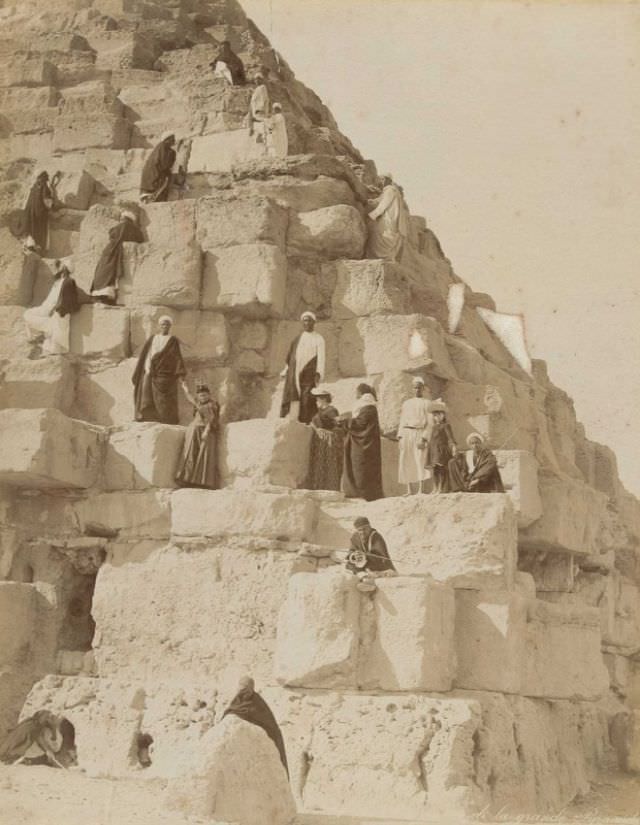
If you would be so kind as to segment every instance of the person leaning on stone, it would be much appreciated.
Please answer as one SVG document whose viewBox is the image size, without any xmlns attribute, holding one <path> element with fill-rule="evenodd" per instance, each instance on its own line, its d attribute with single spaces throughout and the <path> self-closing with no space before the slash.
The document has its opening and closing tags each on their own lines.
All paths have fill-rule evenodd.
<svg viewBox="0 0 640 825">
<path fill-rule="evenodd" d="M 49 180 L 48 172 L 43 170 L 37 174 L 35 181 L 31 188 L 22 214 L 19 234 L 25 237 L 25 249 L 36 252 L 43 256 L 48 246 L 49 238 L 49 215 L 55 204 L 55 187 L 60 175 L 59 171 L 54 175 L 53 179 Z"/>
<path fill-rule="evenodd" d="M 185 392 L 189 392 L 185 380 L 186 370 L 183 360 L 178 339 L 170 333 L 173 320 L 165 314 L 159 318 L 159 332 L 149 337 L 143 346 L 133 375 L 135 415 L 135 421 L 153 421 L 168 424 L 179 424 L 177 386 L 179 381 Z"/>
<path fill-rule="evenodd" d="M 313 312 L 307 311 L 301 314 L 303 330 L 291 343 L 286 360 L 286 365 L 280 374 L 285 380 L 280 413 L 281 417 L 289 416 L 303 423 L 310 423 L 317 410 L 316 398 L 311 391 L 323 379 L 325 371 L 325 342 L 323 337 L 315 331 L 316 316 Z"/>
<path fill-rule="evenodd" d="M 393 181 L 390 174 L 382 176 L 382 192 L 380 196 L 370 201 L 369 205 L 374 207 L 368 214 L 368 230 L 367 257 L 373 259 L 378 258 L 396 261 L 400 258 L 405 241 L 409 235 L 409 214 L 401 190 Z"/>
<path fill-rule="evenodd" d="M 244 85 L 246 82 L 246 77 L 244 64 L 238 55 L 234 53 L 228 40 L 224 40 L 221 44 L 217 57 L 209 64 L 215 76 L 223 78 L 231 85 Z"/>
<path fill-rule="evenodd" d="M 480 493 L 505 492 L 495 456 L 491 450 L 485 446 L 483 437 L 477 433 L 471 433 L 467 439 L 467 444 L 473 449 L 473 469 L 469 476 L 467 486 L 468 491 Z"/>
<path fill-rule="evenodd" d="M 168 200 L 169 193 L 176 156 L 175 146 L 176 140 L 174 133 L 167 130 L 161 137 L 160 141 L 154 148 L 145 162 L 142 172 L 140 186 L 141 202 L 164 202 Z"/>
<path fill-rule="evenodd" d="M 447 484 L 447 471 L 449 462 L 458 450 L 456 445 L 452 430 L 446 418 L 446 406 L 440 398 L 429 404 L 429 411 L 433 416 L 434 422 L 427 448 L 425 466 L 432 471 L 434 486 L 433 493 L 438 493 L 446 492 Z"/>
<path fill-rule="evenodd" d="M 95 271 L 90 293 L 96 301 L 110 305 L 116 305 L 118 283 L 124 273 L 124 253 L 123 246 L 124 242 L 141 243 L 145 239 L 137 223 L 137 215 L 129 210 L 123 210 L 120 214 L 120 222 L 109 230 L 109 240 L 102 252 Z"/>
</svg>

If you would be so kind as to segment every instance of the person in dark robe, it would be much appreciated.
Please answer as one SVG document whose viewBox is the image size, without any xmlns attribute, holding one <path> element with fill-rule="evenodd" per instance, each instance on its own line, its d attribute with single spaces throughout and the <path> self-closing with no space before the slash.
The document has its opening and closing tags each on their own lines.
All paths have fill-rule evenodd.
<svg viewBox="0 0 640 825">
<path fill-rule="evenodd" d="M 439 399 L 429 404 L 429 412 L 433 415 L 434 423 L 428 443 L 425 465 L 432 473 L 434 484 L 433 493 L 440 493 L 445 491 L 448 464 L 457 450 L 453 433 L 446 417 L 446 405 Z"/>
<path fill-rule="evenodd" d="M 337 409 L 331 404 L 332 396 L 325 388 L 318 387 L 311 390 L 312 395 L 316 398 L 318 410 L 310 422 L 313 430 L 310 448 L 309 463 L 309 471 L 305 485 L 305 489 L 320 490 L 340 490 L 343 459 L 343 432 L 338 418 L 339 414 Z"/>
<path fill-rule="evenodd" d="M 0 747 L 0 762 L 7 764 L 47 765 L 64 768 L 76 763 L 75 750 L 75 732 L 73 726 L 63 717 L 58 717 L 46 710 L 40 710 L 17 725 L 5 738 Z"/>
<path fill-rule="evenodd" d="M 217 435 L 219 423 L 219 405 L 211 396 L 208 386 L 199 383 L 196 387 L 195 399 L 186 390 L 185 393 L 194 409 L 194 418 L 187 428 L 182 455 L 176 481 L 180 486 L 210 489 L 218 489 L 217 452 Z"/>
<path fill-rule="evenodd" d="M 223 714 L 223 718 L 230 714 L 240 718 L 263 729 L 277 748 L 283 766 L 289 777 L 288 765 L 283 736 L 275 718 L 267 703 L 255 690 L 255 684 L 253 679 L 249 677 L 244 677 L 239 681 L 238 691 Z"/>
<path fill-rule="evenodd" d="M 377 409 L 377 400 L 373 388 L 366 384 L 359 384 L 356 391 L 357 401 L 350 418 L 346 423 L 346 433 L 344 451 L 344 462 L 342 478 L 342 489 L 347 497 L 360 498 L 370 501 L 383 497 L 382 480 L 380 430 Z"/>
<path fill-rule="evenodd" d="M 306 311 L 301 316 L 303 331 L 292 341 L 287 356 L 286 365 L 280 374 L 285 380 L 280 413 L 281 417 L 289 416 L 303 423 L 310 423 L 317 410 L 316 398 L 311 392 L 324 377 L 325 367 L 325 342 L 323 337 L 314 330 L 316 319 L 314 312 Z"/>
<path fill-rule="evenodd" d="M 482 493 L 505 492 L 495 456 L 491 450 L 485 446 L 483 437 L 477 433 L 471 433 L 467 439 L 467 443 L 473 450 L 473 469 L 470 474 L 467 488 L 469 492 Z"/>
<path fill-rule="evenodd" d="M 366 517 L 361 516 L 355 519 L 354 524 L 355 531 L 351 537 L 347 560 L 347 569 L 354 573 L 381 573 L 387 571 L 397 572 L 388 553 L 386 542 L 379 532 L 374 529 Z"/>
<path fill-rule="evenodd" d="M 140 354 L 132 378 L 134 388 L 135 421 L 154 421 L 169 424 L 179 424 L 177 386 L 180 381 L 184 391 L 189 392 L 184 379 L 186 372 L 178 339 L 170 334 L 172 319 L 165 315 L 159 319 L 160 333 L 151 336 L 145 343 Z"/>
<path fill-rule="evenodd" d="M 142 172 L 140 187 L 142 202 L 164 202 L 168 200 L 169 190 L 172 179 L 173 171 L 176 155 L 174 148 L 176 141 L 174 132 L 165 132 L 162 136 L 161 140 L 154 148 L 145 162 Z"/>
<path fill-rule="evenodd" d="M 56 173 L 50 184 L 47 171 L 43 171 L 38 174 L 35 182 L 31 188 L 23 212 L 20 233 L 27 237 L 26 247 L 43 255 L 48 246 L 49 228 L 49 214 L 54 204 L 54 189 L 60 173 Z"/>
<path fill-rule="evenodd" d="M 447 474 L 444 483 L 443 492 L 447 493 L 460 492 L 466 492 L 468 484 L 469 470 L 467 463 L 466 454 L 464 451 L 457 451 L 455 455 L 448 463 L 447 470 Z"/>
<path fill-rule="evenodd" d="M 215 77 L 222 77 L 228 81 L 231 85 L 244 85 L 246 82 L 246 76 L 244 64 L 238 55 L 234 53 L 227 39 L 221 43 L 217 58 L 209 64 L 213 71 Z"/>
<path fill-rule="evenodd" d="M 118 282 L 124 273 L 124 255 L 123 244 L 126 242 L 141 243 L 144 239 L 142 232 L 138 226 L 136 216 L 133 212 L 126 210 L 120 213 L 120 222 L 109 230 L 109 241 L 103 250 L 95 270 L 94 276 L 90 291 L 95 300 L 114 306 L 116 302 Z"/>
</svg>

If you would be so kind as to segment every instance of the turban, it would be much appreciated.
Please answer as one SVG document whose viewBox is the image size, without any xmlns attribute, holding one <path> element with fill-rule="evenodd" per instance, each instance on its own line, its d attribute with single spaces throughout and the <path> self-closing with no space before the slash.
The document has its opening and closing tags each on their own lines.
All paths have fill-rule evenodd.
<svg viewBox="0 0 640 825">
<path fill-rule="evenodd" d="M 137 217 L 135 213 L 130 210 L 123 210 L 120 214 L 120 219 L 128 218 L 133 221 L 137 221 Z"/>
<path fill-rule="evenodd" d="M 472 446 L 473 441 L 477 440 L 481 443 L 484 443 L 484 439 L 479 433 L 473 432 L 475 433 L 472 433 L 467 437 L 466 442 L 469 446 Z"/>
<path fill-rule="evenodd" d="M 331 394 L 326 387 L 317 387 L 312 389 L 311 390 L 311 394 L 317 397 L 325 397 L 331 400 L 332 398 Z"/>
<path fill-rule="evenodd" d="M 428 409 L 429 413 L 442 412 L 446 412 L 447 410 L 446 404 L 441 399 L 437 399 L 430 403 Z"/>
<path fill-rule="evenodd" d="M 158 320 L 158 324 L 162 324 L 163 322 L 167 322 L 172 325 L 173 324 L 173 320 L 170 316 L 166 315 L 162 315 Z"/>
<path fill-rule="evenodd" d="M 414 377 L 412 382 L 413 386 L 425 386 L 425 382 L 421 377 L 417 376 L 415 377 Z"/>
<path fill-rule="evenodd" d="M 311 318 L 314 322 L 317 320 L 316 316 L 313 312 L 309 311 L 306 311 L 301 314 L 300 319 L 301 321 L 305 319 L 306 318 Z"/>
<path fill-rule="evenodd" d="M 369 522 L 368 518 L 362 516 L 355 518 L 354 525 L 354 526 L 357 530 L 359 527 L 370 526 L 370 522 Z"/>
<path fill-rule="evenodd" d="M 164 141 L 170 137 L 173 137 L 175 140 L 175 135 L 174 131 L 170 130 L 169 130 L 162 133 L 161 136 L 160 141 Z"/>
</svg>

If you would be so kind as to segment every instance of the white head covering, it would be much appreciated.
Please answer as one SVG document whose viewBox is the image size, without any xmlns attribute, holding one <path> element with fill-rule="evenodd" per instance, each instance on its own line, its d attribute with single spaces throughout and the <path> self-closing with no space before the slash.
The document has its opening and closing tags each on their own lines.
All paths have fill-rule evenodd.
<svg viewBox="0 0 640 825">
<path fill-rule="evenodd" d="M 160 324 L 166 321 L 167 322 L 172 325 L 173 324 L 173 320 L 170 316 L 166 315 L 162 315 L 158 320 L 158 324 Z"/>
<path fill-rule="evenodd" d="M 301 321 L 305 319 L 307 317 L 311 318 L 314 322 L 317 321 L 316 315 L 311 311 L 306 311 L 301 314 L 300 319 Z"/>
<path fill-rule="evenodd" d="M 129 210 L 122 210 L 120 213 L 120 217 L 121 219 L 128 218 L 133 221 L 137 221 L 137 217 L 135 213 L 133 211 Z"/>
<path fill-rule="evenodd" d="M 446 404 L 444 403 L 442 399 L 436 399 L 429 404 L 428 410 L 430 413 L 441 412 L 446 412 L 447 410 Z"/>
<path fill-rule="evenodd" d="M 485 442 L 483 436 L 476 432 L 473 432 L 467 436 L 466 443 L 471 447 L 474 440 L 479 440 L 481 444 Z"/>
<path fill-rule="evenodd" d="M 172 130 L 167 130 L 167 131 L 162 132 L 160 140 L 163 141 L 169 137 L 174 137 L 175 139 L 175 132 Z"/>
<path fill-rule="evenodd" d="M 65 268 L 67 269 L 70 274 L 74 272 L 74 267 L 73 263 L 71 259 L 61 259 L 60 262 L 60 269 Z"/>
<path fill-rule="evenodd" d="M 425 385 L 425 381 L 419 376 L 417 376 L 413 378 L 412 383 L 413 386 L 417 386 L 419 385 L 424 387 Z"/>
<path fill-rule="evenodd" d="M 311 389 L 311 394 L 315 396 L 326 396 L 331 397 L 331 393 L 325 386 L 319 386 Z"/>
<path fill-rule="evenodd" d="M 282 109 L 282 108 L 281 104 L 276 102 L 276 103 L 273 104 L 273 111 L 281 111 Z"/>
</svg>

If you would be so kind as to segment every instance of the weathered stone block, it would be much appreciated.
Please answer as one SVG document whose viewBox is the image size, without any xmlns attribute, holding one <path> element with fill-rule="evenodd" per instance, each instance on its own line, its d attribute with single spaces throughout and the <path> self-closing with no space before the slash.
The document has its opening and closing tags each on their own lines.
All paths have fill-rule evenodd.
<svg viewBox="0 0 640 825">
<path fill-rule="evenodd" d="M 29 305 L 32 297 L 34 281 L 38 270 L 37 256 L 23 253 L 22 245 L 13 235 L 7 227 L 1 227 L 0 235 L 0 305 L 20 305 L 24 307 Z"/>
<path fill-rule="evenodd" d="M 278 494 L 257 492 L 249 495 L 246 491 L 222 490 L 218 491 L 180 490 L 172 495 L 172 535 L 177 536 L 200 536 L 212 538 L 225 538 L 231 536 L 259 535 L 266 539 L 308 540 L 313 532 L 313 523 L 317 513 L 317 501 L 303 493 Z"/>
<path fill-rule="evenodd" d="M 133 387 L 131 380 L 137 359 L 128 358 L 115 365 L 105 365 L 101 363 L 81 365 L 77 377 L 75 414 L 88 421 L 101 425 L 121 424 L 134 419 Z"/>
<path fill-rule="evenodd" d="M 75 354 L 93 358 L 101 356 L 116 360 L 126 358 L 130 353 L 129 328 L 129 311 L 125 309 L 92 304 L 82 306 L 79 311 L 72 316 L 70 338 L 70 351 Z"/>
<path fill-rule="evenodd" d="M 250 243 L 273 244 L 283 251 L 289 218 L 288 211 L 270 198 L 246 194 L 230 196 L 222 193 L 220 196 L 198 199 L 196 208 L 197 238 L 204 250 L 240 244 L 246 245 Z"/>
<path fill-rule="evenodd" d="M 76 376 L 74 365 L 65 356 L 52 356 L 34 360 L 10 358 L 0 367 L 0 408 L 38 408 L 53 407 L 68 415 L 74 404 Z"/>
<path fill-rule="evenodd" d="M 353 259 L 362 258 L 366 237 L 366 230 L 360 212 L 353 207 L 345 204 L 340 204 L 291 216 L 287 238 L 287 254 L 326 258 L 333 260 L 341 258 Z"/>
<path fill-rule="evenodd" d="M 199 305 L 202 270 L 202 255 L 199 246 L 193 243 L 185 245 L 181 244 L 173 249 L 145 243 L 133 245 L 129 255 L 125 257 L 125 277 L 120 281 L 119 296 L 126 306 L 138 306 L 147 304 L 180 308 L 193 308 Z"/>
<path fill-rule="evenodd" d="M 335 278 L 336 285 L 332 300 L 332 316 L 339 319 L 382 314 L 405 314 L 410 311 L 410 288 L 398 265 L 380 260 L 358 260 L 356 261 L 340 261 L 324 265 L 322 269 L 323 277 Z"/>
<path fill-rule="evenodd" d="M 220 471 L 224 485 L 244 488 L 267 484 L 296 488 L 303 483 L 308 471 L 308 461 L 312 430 L 307 425 L 287 419 L 255 419 L 227 424 L 222 434 L 220 451 L 221 459 Z"/>
<path fill-rule="evenodd" d="M 275 664 L 275 675 L 280 684 L 295 687 L 326 688 L 356 688 L 358 652 L 360 638 L 360 607 L 361 595 L 356 587 L 357 577 L 342 570 L 331 570 L 320 573 L 298 573 L 290 577 L 286 601 L 279 615 Z"/>
<path fill-rule="evenodd" d="M 534 456 L 527 452 L 520 450 L 496 450 L 495 453 L 503 484 L 513 503 L 518 516 L 518 527 L 527 527 L 542 515 L 542 504 L 538 484 L 538 463 Z"/>
<path fill-rule="evenodd" d="M 57 72 L 54 64 L 37 53 L 25 51 L 13 54 L 11 60 L 5 62 L 0 73 L 0 86 L 24 86 L 28 87 L 35 86 L 56 86 Z"/>
<path fill-rule="evenodd" d="M 131 123 L 123 117 L 111 114 L 94 115 L 89 120 L 73 115 L 59 115 L 54 122 L 53 152 L 69 152 L 91 147 L 114 149 L 129 149 L 131 137 Z"/>
<path fill-rule="evenodd" d="M 144 227 L 149 243 L 167 249 L 177 248 L 186 245 L 190 245 L 196 242 L 196 213 L 197 203 L 192 200 L 180 200 L 171 202 L 151 203 L 145 205 L 144 214 L 147 220 Z M 141 223 L 145 224 L 144 217 Z"/>
<path fill-rule="evenodd" d="M 237 129 L 233 130 L 200 136 L 193 139 L 189 165 L 190 172 L 208 172 L 217 173 L 230 172 L 235 165 L 265 157 L 265 147 L 263 143 L 257 143 L 254 137 L 249 135 L 249 129 Z"/>
<path fill-rule="evenodd" d="M 372 502 L 322 502 L 318 521 L 312 540 L 316 543 L 336 548 L 348 548 L 354 518 L 363 514 L 384 537 L 392 559 L 401 575 L 430 573 L 436 580 L 451 582 L 454 587 L 477 589 L 511 589 L 516 565 L 517 524 L 512 505 L 505 494 L 460 494 L 384 499 Z"/>
<path fill-rule="evenodd" d="M 206 361 L 210 364 L 224 364 L 229 356 L 228 324 L 224 315 L 220 313 L 195 310 L 176 310 L 169 307 L 139 307 L 131 310 L 131 344 L 134 352 L 139 352 L 147 339 L 157 331 L 157 321 L 161 315 L 166 314 L 173 318 L 172 334 L 176 335 L 180 341 L 184 358 L 190 360 Z"/>
<path fill-rule="evenodd" d="M 377 316 L 349 320 L 343 324 L 339 340 L 339 369 L 343 376 L 370 375 L 388 370 L 408 369 L 428 369 L 443 378 L 455 378 L 455 371 L 444 343 L 442 330 L 438 323 L 430 318 L 418 315 L 394 316 Z"/>
<path fill-rule="evenodd" d="M 284 307 L 287 271 L 287 260 L 277 246 L 270 244 L 240 244 L 206 251 L 205 255 L 202 300 L 202 308 L 233 312 L 249 317 L 281 317 Z"/>
<path fill-rule="evenodd" d="M 575 563 L 573 554 L 566 552 L 560 552 L 552 550 L 538 549 L 531 547 L 520 547 L 518 554 L 518 569 L 533 576 L 537 592 L 572 592 L 574 588 L 575 574 Z"/>
<path fill-rule="evenodd" d="M 57 487 L 62 488 L 90 488 L 97 480 L 101 454 L 100 435 L 98 429 L 80 421 L 69 418 L 56 409 L 5 409 L 0 412 L 0 481 L 13 486 L 41 488 Z"/>
<path fill-rule="evenodd" d="M 249 185 L 252 191 L 256 191 L 272 199 L 282 206 L 297 212 L 306 212 L 340 204 L 355 206 L 356 201 L 353 190 L 346 181 L 324 176 L 320 176 L 314 180 L 300 180 L 290 176 L 282 176 L 265 180 L 252 180 Z"/>
<path fill-rule="evenodd" d="M 175 487 L 175 474 L 177 470 L 184 440 L 184 427 L 150 423 L 131 423 L 111 431 L 105 454 L 103 484 L 105 490 L 136 490 L 151 487 L 166 488 Z"/>
<path fill-rule="evenodd" d="M 74 506 L 75 515 L 82 530 L 89 524 L 100 524 L 117 531 L 120 540 L 143 539 L 167 539 L 170 532 L 171 502 L 169 490 L 148 490 L 105 493 L 91 496 L 84 500 L 78 501 Z"/>
</svg>

